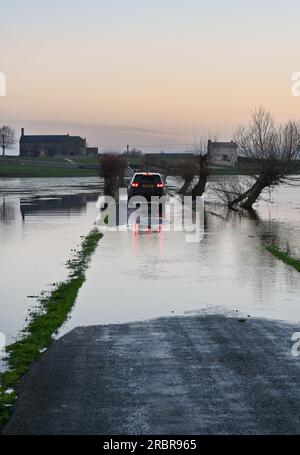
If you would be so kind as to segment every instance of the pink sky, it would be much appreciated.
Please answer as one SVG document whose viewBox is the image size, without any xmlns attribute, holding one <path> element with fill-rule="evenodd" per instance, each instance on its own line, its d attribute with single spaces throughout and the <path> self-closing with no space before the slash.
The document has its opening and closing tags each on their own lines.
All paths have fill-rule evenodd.
<svg viewBox="0 0 300 455">
<path fill-rule="evenodd" d="M 7 77 L 7 97 L 0 97 L 0 123 L 11 123 L 17 130 L 23 125 L 28 133 L 70 133 L 86 136 L 91 145 L 124 147 L 127 143 L 146 146 L 150 149 L 184 149 L 193 143 L 195 136 L 217 132 L 222 139 L 229 139 L 238 124 L 247 120 L 250 112 L 255 106 L 262 105 L 271 110 L 278 120 L 300 117 L 300 99 L 291 95 L 291 75 L 300 70 L 297 46 L 300 32 L 298 24 L 300 5 L 298 1 L 260 1 L 213 0 L 209 2 L 190 0 L 183 2 L 176 0 L 141 2 L 134 0 L 113 0 L 109 2 L 56 0 L 49 2 L 15 0 L 1 7 L 2 25 L 0 32 L 0 69 Z"/>
</svg>

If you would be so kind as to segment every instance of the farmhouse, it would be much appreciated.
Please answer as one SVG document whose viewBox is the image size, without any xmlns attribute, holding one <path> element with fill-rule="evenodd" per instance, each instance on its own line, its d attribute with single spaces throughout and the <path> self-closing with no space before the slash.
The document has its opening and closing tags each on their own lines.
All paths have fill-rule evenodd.
<svg viewBox="0 0 300 455">
<path fill-rule="evenodd" d="M 237 144 L 233 141 L 227 142 L 212 142 L 210 139 L 208 142 L 208 155 L 210 158 L 210 164 L 218 166 L 235 167 L 238 159 L 238 148 Z"/>
<path fill-rule="evenodd" d="M 52 157 L 61 155 L 62 156 L 86 156 L 86 140 L 78 136 L 62 135 L 25 135 L 24 128 L 22 128 L 20 142 L 20 157 Z"/>
</svg>

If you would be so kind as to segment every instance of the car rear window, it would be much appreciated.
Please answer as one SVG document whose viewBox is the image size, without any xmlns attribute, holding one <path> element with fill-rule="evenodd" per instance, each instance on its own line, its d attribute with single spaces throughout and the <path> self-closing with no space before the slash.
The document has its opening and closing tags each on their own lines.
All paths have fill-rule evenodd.
<svg viewBox="0 0 300 455">
<path fill-rule="evenodd" d="M 161 177 L 158 175 L 147 175 L 139 174 L 135 176 L 134 181 L 134 182 L 143 184 L 146 183 L 144 184 L 150 183 L 148 184 L 154 183 L 152 184 L 162 183 Z"/>
</svg>

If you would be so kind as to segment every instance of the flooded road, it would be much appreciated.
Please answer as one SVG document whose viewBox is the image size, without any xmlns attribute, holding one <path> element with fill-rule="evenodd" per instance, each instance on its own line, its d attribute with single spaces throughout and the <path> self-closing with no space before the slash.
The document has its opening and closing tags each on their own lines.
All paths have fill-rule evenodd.
<svg viewBox="0 0 300 455">
<path fill-rule="evenodd" d="M 296 257 L 300 257 L 300 189 L 292 187 L 281 187 L 274 195 L 272 204 L 264 201 L 257 206 L 257 217 L 251 217 L 232 212 L 213 204 L 213 196 L 208 193 L 205 220 L 205 236 L 201 243 L 186 243 L 184 232 L 145 231 L 107 232 L 99 245 L 73 311 L 59 334 L 65 333 L 77 326 L 129 322 L 164 316 L 205 313 L 246 314 L 296 322 L 300 321 L 300 282 L 298 273 L 269 254 L 263 247 L 270 243 L 286 248 Z M 24 325 L 27 312 L 37 303 L 33 297 L 66 277 L 65 263 L 80 240 L 91 228 L 97 215 L 96 202 L 102 183 L 98 178 L 53 179 L 0 179 L 0 331 L 6 334 L 8 341 L 13 340 Z"/>
<path fill-rule="evenodd" d="M 70 319 L 61 332 L 61 335 L 78 326 L 117 323 L 144 320 L 155 317 L 199 313 L 220 313 L 239 314 L 280 319 L 300 323 L 300 284 L 299 273 L 272 256 L 266 251 L 265 246 L 271 243 L 290 250 L 296 257 L 300 257 L 300 207 L 299 188 L 283 187 L 273 195 L 273 203 L 261 202 L 257 207 L 257 216 L 241 215 L 208 202 L 205 217 L 205 233 L 203 241 L 199 243 L 186 243 L 185 232 L 153 232 L 149 231 L 107 232 L 94 256 L 92 266 L 87 275 L 87 281 L 80 292 L 78 300 Z"/>
</svg>

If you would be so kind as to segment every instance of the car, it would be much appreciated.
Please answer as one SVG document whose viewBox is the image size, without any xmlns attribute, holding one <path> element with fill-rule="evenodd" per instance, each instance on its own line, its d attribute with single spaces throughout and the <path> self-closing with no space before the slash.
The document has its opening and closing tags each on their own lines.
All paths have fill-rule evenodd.
<svg viewBox="0 0 300 455">
<path fill-rule="evenodd" d="M 135 173 L 129 185 L 128 194 L 128 198 L 135 196 L 141 196 L 145 197 L 149 201 L 153 195 L 154 196 L 162 197 L 165 193 L 165 186 L 162 178 L 159 173 L 145 172 L 138 172 L 140 173 Z"/>
</svg>

